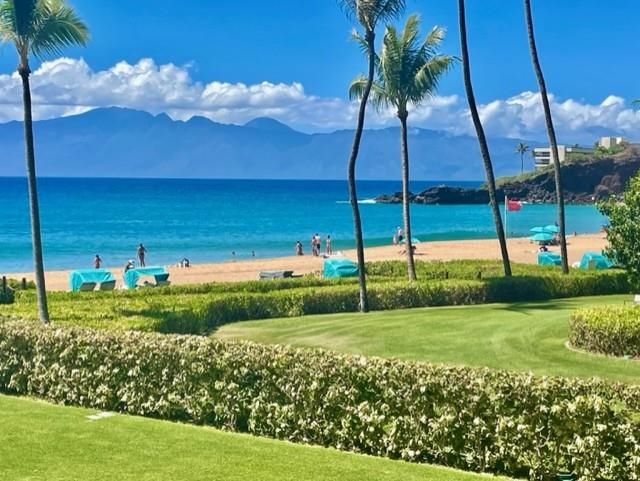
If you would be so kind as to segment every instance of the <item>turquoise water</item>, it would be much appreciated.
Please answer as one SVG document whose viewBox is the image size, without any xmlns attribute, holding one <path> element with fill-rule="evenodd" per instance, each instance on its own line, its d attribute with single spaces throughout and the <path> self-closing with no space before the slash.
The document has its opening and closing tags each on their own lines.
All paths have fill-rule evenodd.
<svg viewBox="0 0 640 481">
<path fill-rule="evenodd" d="M 257 258 L 293 255 L 295 241 L 300 240 L 308 254 L 311 236 L 317 232 L 324 239 L 330 233 L 335 250 L 353 247 L 353 228 L 346 181 L 330 181 L 131 179 L 76 179 L 46 178 L 39 181 L 44 260 L 46 269 L 91 268 L 94 255 L 99 253 L 106 266 L 119 266 L 135 256 L 137 244 L 143 243 L 147 249 L 147 265 L 174 264 L 185 256 L 195 263 L 250 258 L 254 252 Z M 434 206 L 412 205 L 413 235 L 422 241 L 495 237 L 490 208 L 486 205 Z M 0 191 L 4 200 L 0 220 L 0 273 L 32 270 L 31 246 L 25 178 L 0 178 Z M 400 183 L 395 181 L 366 181 L 358 183 L 365 242 L 368 246 L 389 244 L 395 231 L 402 222 L 400 205 L 375 204 L 371 199 L 380 194 L 400 191 Z M 554 205 L 524 205 L 521 211 L 509 214 L 507 228 L 510 236 L 526 236 L 531 226 L 552 224 L 556 217 Z M 605 221 L 593 206 L 567 206 L 567 232 L 598 232 Z M 413 182 L 411 190 L 417 192 L 441 182 Z M 478 186 L 475 182 L 459 183 L 451 185 Z"/>
</svg>

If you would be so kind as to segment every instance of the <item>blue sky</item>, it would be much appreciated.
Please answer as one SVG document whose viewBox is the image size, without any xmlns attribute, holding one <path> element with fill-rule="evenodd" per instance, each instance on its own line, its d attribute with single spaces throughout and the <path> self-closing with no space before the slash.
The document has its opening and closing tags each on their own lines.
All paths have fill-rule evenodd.
<svg viewBox="0 0 640 481">
<path fill-rule="evenodd" d="M 344 16 L 334 0 L 281 0 L 277 2 L 216 0 L 183 0 L 179 2 L 141 0 L 129 1 L 74 0 L 70 2 L 89 26 L 92 38 L 87 48 L 66 50 L 67 62 L 51 62 L 38 72 L 39 62 L 34 61 L 34 99 L 42 104 L 35 116 L 48 119 L 110 104 L 166 113 L 177 119 L 199 114 L 221 122 L 241 123 L 261 115 L 269 115 L 308 132 L 352 127 L 354 110 L 346 95 L 349 82 L 366 67 L 358 45 L 348 40 L 353 24 Z M 586 142 L 595 127 L 632 135 L 640 120 L 629 102 L 640 95 L 637 77 L 639 61 L 634 47 L 640 3 L 627 0 L 562 0 L 533 0 L 539 51 L 549 90 L 553 95 L 561 136 Z M 490 134 L 541 138 L 542 130 L 537 98 L 527 93 L 538 91 L 528 55 L 521 0 L 467 0 L 467 17 L 475 92 Z M 461 133 L 469 130 L 459 66 L 443 79 L 435 102 L 418 109 L 408 120 L 415 125 Z M 442 53 L 459 53 L 456 1 L 407 0 L 407 13 L 420 12 L 425 32 L 435 24 L 449 29 Z M 10 120 L 20 114 L 14 97 L 18 84 L 9 76 L 17 63 L 11 47 L 3 46 L 0 56 L 0 121 Z M 371 113 L 370 127 L 394 124 L 393 112 Z"/>
</svg>

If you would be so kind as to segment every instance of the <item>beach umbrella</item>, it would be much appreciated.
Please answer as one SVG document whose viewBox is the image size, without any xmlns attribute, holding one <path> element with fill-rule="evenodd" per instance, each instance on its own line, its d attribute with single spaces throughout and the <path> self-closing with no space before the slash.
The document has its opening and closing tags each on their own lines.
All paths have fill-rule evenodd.
<svg viewBox="0 0 640 481">
<path fill-rule="evenodd" d="M 530 232 L 535 233 L 549 233 L 549 231 L 547 231 L 545 227 L 539 226 L 537 226 L 530 229 Z"/>
<path fill-rule="evenodd" d="M 554 233 L 554 234 L 559 232 L 559 230 L 558 226 L 552 224 L 544 227 L 544 230 L 547 232 Z"/>
<path fill-rule="evenodd" d="M 530 237 L 530 240 L 538 242 L 544 242 L 551 241 L 554 237 L 554 235 L 550 233 L 544 232 L 540 232 Z"/>
</svg>

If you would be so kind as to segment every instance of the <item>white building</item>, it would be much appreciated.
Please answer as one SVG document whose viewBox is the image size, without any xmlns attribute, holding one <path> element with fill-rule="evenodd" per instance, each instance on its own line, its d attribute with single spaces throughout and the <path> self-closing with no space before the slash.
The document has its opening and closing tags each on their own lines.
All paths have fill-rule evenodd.
<svg viewBox="0 0 640 481">
<path fill-rule="evenodd" d="M 598 146 L 599 146 L 603 148 L 610 149 L 626 141 L 627 140 L 622 137 L 601 137 L 598 142 Z"/>
<path fill-rule="evenodd" d="M 576 156 L 576 154 L 591 154 L 595 151 L 591 148 L 575 146 L 558 145 L 558 152 L 559 162 L 562 163 Z M 551 148 L 549 147 L 533 148 L 533 155 L 536 168 L 542 168 L 553 164 L 551 157 Z"/>
</svg>

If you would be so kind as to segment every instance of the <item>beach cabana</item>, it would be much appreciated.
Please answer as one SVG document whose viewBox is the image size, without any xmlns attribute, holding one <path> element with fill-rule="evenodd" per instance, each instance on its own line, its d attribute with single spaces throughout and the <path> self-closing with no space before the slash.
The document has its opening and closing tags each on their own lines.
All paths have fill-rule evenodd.
<svg viewBox="0 0 640 481">
<path fill-rule="evenodd" d="M 592 252 L 588 252 L 583 255 L 578 268 L 585 269 L 607 269 L 613 267 L 613 262 L 606 256 L 600 253 Z"/>
<path fill-rule="evenodd" d="M 358 275 L 358 266 L 356 262 L 345 258 L 338 259 L 325 259 L 323 263 L 323 278 L 331 278 L 352 277 Z"/>
<path fill-rule="evenodd" d="M 154 285 L 167 285 L 169 274 L 165 268 L 157 266 L 159 267 L 150 267 L 132 268 L 126 271 L 123 276 L 124 285 L 126 289 L 132 289 L 137 287 L 138 280 L 142 277 L 149 276 L 154 277 Z"/>
<path fill-rule="evenodd" d="M 97 284 L 115 285 L 115 277 L 109 270 L 103 269 L 86 269 L 84 270 L 78 270 L 72 271 L 69 275 L 69 289 L 73 292 L 84 290 L 93 290 Z"/>
<path fill-rule="evenodd" d="M 561 255 L 557 253 L 551 252 L 538 252 L 538 265 L 561 265 Z"/>
</svg>

